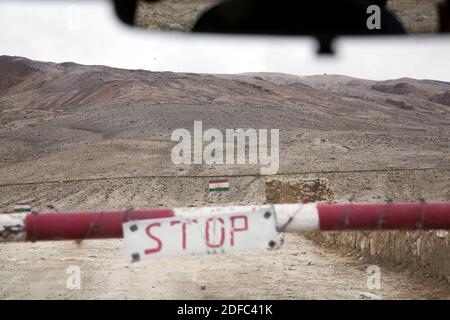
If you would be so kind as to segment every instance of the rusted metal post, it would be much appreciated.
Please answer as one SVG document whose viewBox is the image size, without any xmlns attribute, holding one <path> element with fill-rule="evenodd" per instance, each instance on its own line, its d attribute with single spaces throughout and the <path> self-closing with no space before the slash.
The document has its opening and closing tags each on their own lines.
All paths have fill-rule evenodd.
<svg viewBox="0 0 450 320">
<path fill-rule="evenodd" d="M 34 212 L 26 214 L 0 214 L 0 242 L 62 240 L 75 240 L 109 238 L 123 238 L 122 224 L 128 221 L 176 217 L 196 217 L 200 215 L 218 215 L 233 212 L 245 212 L 261 210 L 265 210 L 275 213 L 278 232 L 293 232 L 318 230 L 329 231 L 358 230 L 411 230 L 450 229 L 450 203 L 446 202 L 442 203 L 389 203 L 379 204 L 359 204 L 355 203 L 339 204 L 310 203 L 306 204 L 286 204 L 242 206 L 208 207 L 142 210 L 82 212 Z"/>
</svg>

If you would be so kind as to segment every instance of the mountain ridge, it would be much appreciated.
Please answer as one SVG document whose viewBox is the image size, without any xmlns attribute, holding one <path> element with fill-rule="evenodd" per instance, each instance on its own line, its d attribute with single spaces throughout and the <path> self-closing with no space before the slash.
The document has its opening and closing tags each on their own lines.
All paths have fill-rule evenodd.
<svg viewBox="0 0 450 320">
<path fill-rule="evenodd" d="M 202 165 L 179 168 L 171 163 L 170 151 L 174 144 L 169 137 L 176 128 L 192 129 L 194 121 L 202 121 L 204 129 L 215 128 L 223 131 L 228 128 L 280 129 L 280 172 L 308 172 L 346 170 L 367 170 L 385 168 L 445 167 L 449 163 L 450 115 L 449 110 L 450 84 L 428 80 L 402 79 L 382 81 L 365 80 L 342 76 L 298 76 L 262 73 L 223 75 L 126 70 L 101 66 L 85 66 L 72 63 L 57 64 L 2 56 L 0 60 L 0 174 L 5 182 L 100 177 L 115 175 L 200 175 L 243 174 L 259 172 L 258 166 L 214 166 Z"/>
</svg>

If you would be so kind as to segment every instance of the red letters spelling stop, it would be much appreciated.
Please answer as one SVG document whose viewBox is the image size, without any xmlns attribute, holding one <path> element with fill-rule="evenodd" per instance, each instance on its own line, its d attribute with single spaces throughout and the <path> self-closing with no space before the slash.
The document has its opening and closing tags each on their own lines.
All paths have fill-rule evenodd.
<svg viewBox="0 0 450 320">
<path fill-rule="evenodd" d="M 208 212 L 197 213 L 193 211 L 188 214 L 167 218 L 128 222 L 123 225 L 124 236 L 130 261 L 137 261 L 151 257 L 175 256 L 180 255 L 192 255 L 216 253 L 222 253 L 230 251 L 246 250 L 258 248 L 267 248 L 269 243 L 273 243 L 278 241 L 273 215 L 264 217 L 264 212 L 260 211 L 242 212 L 229 212 L 213 215 Z"/>
<path fill-rule="evenodd" d="M 181 220 L 177 219 L 170 221 L 170 226 L 174 226 L 172 232 L 181 232 L 181 241 L 179 244 L 182 250 L 186 250 L 188 243 L 188 227 L 194 227 L 194 233 L 203 230 L 205 244 L 209 248 L 220 248 L 224 246 L 226 240 L 229 241 L 230 246 L 235 246 L 235 233 L 248 231 L 248 217 L 244 215 L 237 215 L 225 218 L 219 217 L 211 217 L 207 219 L 205 223 L 199 223 L 198 219 Z M 155 241 L 155 245 L 153 248 L 149 248 L 144 251 L 146 255 L 156 253 L 162 250 L 164 243 L 155 235 L 151 233 L 153 229 L 162 227 L 160 222 L 156 222 L 148 225 L 146 229 L 146 233 L 148 237 Z M 226 219 L 229 219 L 230 227 L 227 229 Z"/>
</svg>

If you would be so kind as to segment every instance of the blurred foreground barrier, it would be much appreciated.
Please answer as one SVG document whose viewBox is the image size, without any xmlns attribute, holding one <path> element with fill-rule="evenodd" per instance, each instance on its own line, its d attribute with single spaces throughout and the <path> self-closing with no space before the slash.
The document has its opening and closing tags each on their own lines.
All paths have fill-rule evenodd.
<svg viewBox="0 0 450 320">
<path fill-rule="evenodd" d="M 341 204 L 329 204 L 319 203 L 260 205 L 164 209 L 141 210 L 78 212 L 41 212 L 0 214 L 0 242 L 36 241 L 55 240 L 72 240 L 122 238 L 124 234 L 124 226 L 131 222 L 144 220 L 161 221 L 171 218 L 171 226 L 179 224 L 183 232 L 182 237 L 184 249 L 186 245 L 186 221 L 197 223 L 197 219 L 205 216 L 206 237 L 210 229 L 222 235 L 229 231 L 233 245 L 233 235 L 252 229 L 252 215 L 259 215 L 271 220 L 274 230 L 281 232 L 294 232 L 319 230 L 326 231 L 363 230 L 415 230 L 450 229 L 450 203 L 395 203 L 390 202 L 381 204 L 359 204 L 355 203 Z M 154 239 L 148 229 L 147 234 L 150 238 Z M 131 230 L 137 227 L 131 224 Z M 213 221 L 215 226 L 210 226 Z"/>
</svg>

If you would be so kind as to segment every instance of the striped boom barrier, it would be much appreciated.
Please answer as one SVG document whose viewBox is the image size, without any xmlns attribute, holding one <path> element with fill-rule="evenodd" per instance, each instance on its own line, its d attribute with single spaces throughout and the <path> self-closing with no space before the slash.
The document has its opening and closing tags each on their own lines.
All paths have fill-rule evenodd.
<svg viewBox="0 0 450 320">
<path fill-rule="evenodd" d="M 427 203 L 423 202 L 415 203 L 395 203 L 390 202 L 381 204 L 359 204 L 355 203 L 341 204 L 329 204 L 319 203 L 260 205 L 163 209 L 83 212 L 33 212 L 26 214 L 0 214 L 0 242 L 63 240 L 73 240 L 119 238 L 123 238 L 122 224 L 129 221 L 168 218 L 172 217 L 191 218 L 208 215 L 220 216 L 226 214 L 237 212 L 247 212 L 264 210 L 275 215 L 276 219 L 276 227 L 279 232 L 295 232 L 321 230 L 326 231 L 361 230 L 413 230 L 450 229 L 450 203 Z"/>
</svg>

